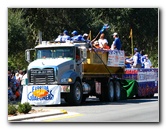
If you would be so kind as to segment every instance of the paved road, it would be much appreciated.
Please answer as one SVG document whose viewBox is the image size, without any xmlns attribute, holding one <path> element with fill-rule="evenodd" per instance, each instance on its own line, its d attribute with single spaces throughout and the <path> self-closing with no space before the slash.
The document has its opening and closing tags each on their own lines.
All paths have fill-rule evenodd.
<svg viewBox="0 0 166 129">
<path fill-rule="evenodd" d="M 80 106 L 68 106 L 65 102 L 60 105 L 53 106 L 33 107 L 36 108 L 59 109 L 63 109 L 67 111 L 69 113 L 62 115 L 60 115 L 45 117 L 28 120 L 25 121 L 31 121 L 36 122 L 34 121 L 47 122 L 159 122 L 159 101 L 157 96 L 153 98 L 133 99 L 131 99 L 118 102 L 101 102 L 96 98 L 91 98 L 87 99 L 86 103 Z"/>
</svg>

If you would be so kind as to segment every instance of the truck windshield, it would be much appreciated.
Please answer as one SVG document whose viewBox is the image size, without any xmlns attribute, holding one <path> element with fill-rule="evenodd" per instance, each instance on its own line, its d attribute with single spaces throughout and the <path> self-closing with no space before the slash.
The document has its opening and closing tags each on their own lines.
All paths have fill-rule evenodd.
<svg viewBox="0 0 166 129">
<path fill-rule="evenodd" d="M 74 53 L 73 55 L 74 49 L 73 47 L 58 47 L 56 48 L 43 48 L 37 49 L 36 54 L 37 52 L 37 59 L 46 58 L 69 58 L 73 59 L 74 57 Z"/>
</svg>

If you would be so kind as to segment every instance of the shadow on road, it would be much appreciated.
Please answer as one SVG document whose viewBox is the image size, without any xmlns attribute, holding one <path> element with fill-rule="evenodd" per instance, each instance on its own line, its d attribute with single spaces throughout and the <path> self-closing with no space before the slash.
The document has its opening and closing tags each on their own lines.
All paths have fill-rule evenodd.
<svg viewBox="0 0 166 129">
<path fill-rule="evenodd" d="M 149 102 L 158 101 L 158 96 L 155 96 L 151 98 L 134 98 L 125 100 L 121 100 L 117 102 L 118 101 L 114 102 L 103 102 L 99 101 L 99 99 L 94 97 L 90 98 L 92 97 L 86 99 L 86 101 L 79 106 L 87 106 L 102 105 L 122 105 L 129 104 L 134 103 L 132 104 L 137 103 L 143 103 L 147 102 L 145 103 Z M 60 105 L 47 105 L 43 107 L 69 107 L 67 106 L 71 107 L 71 105 L 70 105 L 63 100 L 62 101 Z"/>
</svg>

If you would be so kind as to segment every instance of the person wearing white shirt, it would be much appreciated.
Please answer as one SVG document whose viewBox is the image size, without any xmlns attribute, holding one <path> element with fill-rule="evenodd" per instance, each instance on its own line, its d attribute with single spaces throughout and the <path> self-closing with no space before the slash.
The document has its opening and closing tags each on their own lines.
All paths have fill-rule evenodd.
<svg viewBox="0 0 166 129">
<path fill-rule="evenodd" d="M 104 44 L 107 44 L 108 46 L 108 42 L 107 39 L 104 38 L 105 36 L 103 32 L 100 36 L 99 40 L 98 40 L 100 48 L 103 48 Z"/>
<path fill-rule="evenodd" d="M 144 61 L 144 68 L 152 68 L 152 66 L 151 62 L 148 58 L 148 55 L 146 55 L 146 57 Z"/>
</svg>

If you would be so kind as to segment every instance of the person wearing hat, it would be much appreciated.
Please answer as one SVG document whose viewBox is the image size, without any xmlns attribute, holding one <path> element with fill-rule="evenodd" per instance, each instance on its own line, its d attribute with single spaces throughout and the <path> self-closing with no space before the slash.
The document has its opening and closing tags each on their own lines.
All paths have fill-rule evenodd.
<svg viewBox="0 0 166 129">
<path fill-rule="evenodd" d="M 121 42 L 119 38 L 118 33 L 114 32 L 116 33 L 113 33 L 113 36 L 114 40 L 112 45 L 111 50 L 121 50 Z"/>
<path fill-rule="evenodd" d="M 70 36 L 68 35 L 68 31 L 66 30 L 64 30 L 63 35 L 61 38 L 62 42 L 66 42 L 66 40 L 70 40 Z"/>
<path fill-rule="evenodd" d="M 139 53 L 137 48 L 134 48 L 133 62 L 133 68 L 141 68 L 142 66 L 140 53 Z"/>
<path fill-rule="evenodd" d="M 87 43 L 89 48 L 90 46 L 91 48 L 90 42 L 92 42 L 88 39 L 89 37 L 90 36 L 86 33 L 84 33 L 82 37 L 82 41 Z"/>
<path fill-rule="evenodd" d="M 87 42 L 88 40 L 89 42 L 88 38 L 88 34 L 86 33 L 84 33 L 82 37 L 83 39 L 82 40 Z"/>
<path fill-rule="evenodd" d="M 77 41 L 78 37 L 78 33 L 75 29 L 71 34 L 72 34 L 71 40 L 73 41 Z"/>
<path fill-rule="evenodd" d="M 150 60 L 149 59 L 147 54 L 145 54 L 144 67 L 145 68 L 152 68 L 152 65 Z"/>
</svg>

